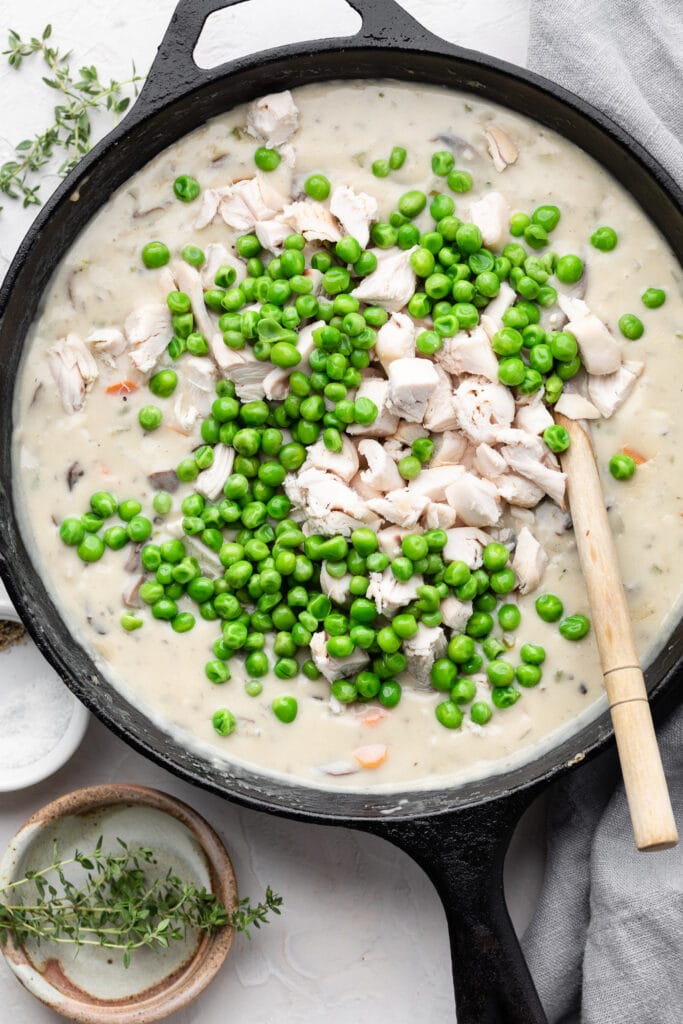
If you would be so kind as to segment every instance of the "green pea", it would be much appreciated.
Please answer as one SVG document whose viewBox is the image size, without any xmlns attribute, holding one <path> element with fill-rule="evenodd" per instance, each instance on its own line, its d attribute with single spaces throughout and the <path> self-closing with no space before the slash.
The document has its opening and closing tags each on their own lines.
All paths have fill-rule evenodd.
<svg viewBox="0 0 683 1024">
<path fill-rule="evenodd" d="M 75 517 L 68 517 L 61 522 L 59 533 L 61 540 L 66 544 L 70 546 L 77 546 L 83 541 L 85 534 L 85 528 L 80 520 Z"/>
<path fill-rule="evenodd" d="M 500 654 L 504 653 L 506 649 L 499 639 L 495 637 L 490 636 L 482 643 L 482 649 L 487 659 L 492 660 L 497 659 Z"/>
<path fill-rule="evenodd" d="M 488 612 L 476 611 L 469 618 L 466 627 L 466 632 L 468 636 L 479 638 L 487 636 L 493 628 L 494 623 L 492 617 Z"/>
<path fill-rule="evenodd" d="M 152 523 L 147 517 L 140 515 L 134 515 L 127 524 L 127 531 L 128 537 L 135 543 L 139 543 L 148 539 L 152 532 Z"/>
<path fill-rule="evenodd" d="M 510 568 L 492 573 L 490 577 L 490 588 L 497 594 L 506 594 L 511 592 L 516 586 L 516 577 L 514 571 Z"/>
<path fill-rule="evenodd" d="M 384 679 L 381 684 L 378 693 L 378 700 L 381 705 L 388 708 L 395 707 L 400 701 L 402 694 L 402 690 L 400 685 L 396 680 L 390 679 Z"/>
<path fill-rule="evenodd" d="M 103 539 L 106 546 L 113 550 L 121 550 L 128 542 L 128 535 L 125 528 L 120 526 L 112 526 L 105 530 L 103 535 Z"/>
<path fill-rule="evenodd" d="M 365 528 L 357 528 L 351 532 L 350 540 L 353 547 L 361 556 L 366 557 L 376 551 L 378 547 L 378 542 L 376 534 L 372 530 Z"/>
<path fill-rule="evenodd" d="M 274 699 L 271 705 L 271 708 L 275 716 L 284 724 L 289 724 L 295 720 L 298 712 L 298 704 L 295 698 L 291 696 L 279 696 Z"/>
<path fill-rule="evenodd" d="M 471 174 L 464 170 L 452 170 L 447 177 L 447 183 L 450 189 L 457 193 L 464 193 L 470 191 L 473 185 L 473 179 Z"/>
<path fill-rule="evenodd" d="M 515 676 L 518 684 L 526 688 L 530 688 L 538 685 L 542 677 L 542 670 L 537 664 L 523 663 L 515 669 Z"/>
<path fill-rule="evenodd" d="M 377 644 L 382 651 L 389 654 L 398 652 L 401 646 L 401 640 L 389 625 L 379 630 L 376 636 L 376 640 Z"/>
<path fill-rule="evenodd" d="M 652 309 L 661 307 L 666 302 L 666 294 L 663 289 L 655 288 L 647 288 L 641 296 L 641 300 L 646 307 Z"/>
<path fill-rule="evenodd" d="M 391 169 L 389 160 L 383 159 L 378 159 L 373 162 L 371 166 L 372 174 L 376 177 L 380 178 L 387 177 L 389 174 Z"/>
<path fill-rule="evenodd" d="M 352 703 L 356 700 L 358 695 L 357 690 L 353 682 L 346 680 L 337 680 L 331 684 L 331 694 L 342 704 Z"/>
<path fill-rule="evenodd" d="M 460 677 L 452 688 L 450 696 L 452 701 L 459 705 L 469 704 L 474 698 L 476 694 L 476 684 L 470 677 Z"/>
<path fill-rule="evenodd" d="M 517 629 L 521 622 L 521 613 L 517 605 L 513 604 L 502 604 L 498 611 L 498 621 L 502 629 L 507 632 L 511 632 Z"/>
<path fill-rule="evenodd" d="M 146 244 L 141 251 L 141 256 L 144 266 L 150 269 L 160 268 L 168 263 L 170 259 L 170 251 L 166 245 L 159 241 L 153 241 Z"/>
<path fill-rule="evenodd" d="M 565 284 L 572 284 L 577 282 L 581 277 L 583 273 L 584 267 L 583 261 L 577 256 L 573 254 L 569 254 L 558 258 L 555 269 L 555 273 L 558 279 Z"/>
<path fill-rule="evenodd" d="M 234 715 L 226 707 L 218 710 L 213 714 L 212 719 L 213 728 L 219 735 L 224 736 L 230 735 L 236 728 L 237 723 Z"/>
<path fill-rule="evenodd" d="M 456 729 L 460 728 L 463 719 L 463 715 L 461 710 L 455 702 L 450 700 L 438 703 L 435 709 L 435 715 L 440 724 L 449 729 Z"/>
<path fill-rule="evenodd" d="M 562 620 L 559 626 L 559 632 L 565 638 L 573 641 L 582 639 L 590 631 L 590 621 L 586 616 L 579 614 L 575 614 Z"/>
<path fill-rule="evenodd" d="M 491 695 L 491 699 L 494 705 L 500 709 L 504 709 L 513 705 L 521 696 L 520 691 L 512 686 L 500 686 L 493 689 Z"/>
<path fill-rule="evenodd" d="M 381 682 L 378 676 L 374 673 L 367 671 L 363 671 L 357 675 L 354 681 L 354 686 L 358 694 L 365 699 L 371 699 L 379 693 Z"/>
<path fill-rule="evenodd" d="M 471 571 L 465 562 L 457 560 L 448 564 L 444 573 L 444 582 L 452 587 L 459 587 L 468 582 L 471 575 Z"/>
<path fill-rule="evenodd" d="M 555 424 L 546 428 L 543 433 L 543 439 L 548 448 L 555 453 L 560 453 L 568 449 L 570 445 L 570 436 L 567 429 L 557 424 Z"/>
<path fill-rule="evenodd" d="M 419 215 L 425 207 L 427 203 L 427 198 L 425 194 L 419 190 L 410 190 L 402 195 L 399 199 L 398 204 L 399 211 L 407 218 L 412 219 Z"/>
<path fill-rule="evenodd" d="M 414 566 L 412 560 L 404 556 L 400 556 L 391 560 L 391 571 L 394 577 L 400 582 L 405 582 L 412 577 L 414 570 Z"/>
<path fill-rule="evenodd" d="M 630 456 L 624 453 L 617 453 L 609 459 L 609 470 L 612 476 L 618 480 L 627 480 L 633 477 L 637 468 L 635 460 Z"/>
<path fill-rule="evenodd" d="M 450 691 L 455 683 L 457 678 L 457 669 L 455 664 L 448 658 L 440 658 L 435 660 L 431 672 L 431 684 L 434 689 L 441 691 Z"/>
<path fill-rule="evenodd" d="M 417 478 L 422 468 L 422 464 L 417 456 L 411 455 L 401 458 L 397 465 L 398 471 L 402 478 L 409 481 Z"/>
<path fill-rule="evenodd" d="M 104 541 L 95 533 L 86 533 L 80 542 L 77 547 L 77 553 L 83 562 L 94 562 L 99 560 L 104 553 L 105 547 Z"/>
<path fill-rule="evenodd" d="M 577 356 L 578 350 L 578 346 L 575 336 L 568 332 L 562 331 L 551 335 L 550 340 L 550 345 L 551 351 L 555 359 L 564 362 L 570 362 Z"/>
<path fill-rule="evenodd" d="M 595 230 L 590 237 L 591 244 L 597 249 L 605 252 L 613 250 L 616 246 L 618 241 L 617 233 L 610 227 L 604 226 Z"/>
<path fill-rule="evenodd" d="M 524 229 L 524 239 L 529 246 L 535 249 L 539 249 L 544 247 L 549 243 L 548 234 L 544 227 L 536 223 L 532 223 Z"/>
<path fill-rule="evenodd" d="M 409 534 L 403 538 L 401 543 L 403 554 L 414 562 L 427 556 L 429 549 L 428 544 L 423 535 L 415 534 Z"/>
<path fill-rule="evenodd" d="M 390 168 L 393 170 L 399 170 L 403 165 L 407 157 L 407 152 L 405 148 L 400 146 L 394 146 L 391 151 L 389 159 Z"/>
<path fill-rule="evenodd" d="M 259 169 L 265 172 L 272 172 L 278 167 L 281 161 L 280 155 L 277 150 L 264 147 L 259 147 L 255 150 L 254 157 L 254 162 Z"/>
<path fill-rule="evenodd" d="M 619 328 L 623 336 L 629 340 L 637 340 L 644 334 L 644 326 L 641 320 L 634 314 L 627 313 L 620 317 L 618 323 Z"/>
<path fill-rule="evenodd" d="M 312 174 L 306 180 L 304 184 L 304 190 L 309 197 L 317 201 L 323 201 L 329 197 L 331 189 L 331 185 L 329 179 L 321 174 Z"/>
<path fill-rule="evenodd" d="M 171 369 L 165 369 L 160 371 L 150 378 L 148 386 L 151 392 L 158 397 L 168 397 L 174 392 L 178 382 L 178 377 L 176 372 Z"/>
<path fill-rule="evenodd" d="M 470 717 L 473 722 L 478 725 L 484 725 L 488 723 L 492 716 L 492 711 L 489 704 L 485 702 L 476 702 L 472 704 L 470 711 Z"/>
<path fill-rule="evenodd" d="M 391 624 L 394 631 L 401 639 L 406 639 L 415 636 L 418 630 L 418 625 L 414 615 L 406 612 L 395 615 Z"/>
<path fill-rule="evenodd" d="M 502 659 L 493 659 L 488 664 L 486 670 L 487 676 L 493 687 L 503 686 L 507 686 L 513 682 L 515 673 L 514 667 L 508 662 Z"/>
<path fill-rule="evenodd" d="M 518 237 L 523 235 L 525 230 L 531 223 L 531 218 L 526 213 L 520 212 L 514 212 L 510 218 L 509 227 L 511 236 Z"/>
<path fill-rule="evenodd" d="M 450 659 L 457 664 L 465 662 L 475 654 L 475 647 L 474 640 L 469 636 L 457 634 L 452 636 L 449 642 L 447 652 Z"/>
<path fill-rule="evenodd" d="M 535 600 L 535 606 L 537 613 L 542 620 L 548 622 L 555 622 L 559 620 L 563 614 L 564 608 L 562 601 L 556 596 L 552 594 L 542 594 Z"/>
<path fill-rule="evenodd" d="M 436 152 L 432 155 L 431 164 L 433 173 L 441 177 L 445 177 L 453 170 L 455 163 L 455 159 L 452 153 L 446 150 Z"/>
<path fill-rule="evenodd" d="M 482 557 L 484 567 L 490 572 L 498 572 L 506 567 L 509 557 L 509 552 L 506 546 L 496 542 L 491 542 L 485 546 Z"/>
<path fill-rule="evenodd" d="M 321 673 L 313 661 L 309 659 L 302 664 L 301 669 L 302 673 L 310 680 L 313 681 L 317 680 L 321 677 Z"/>
</svg>

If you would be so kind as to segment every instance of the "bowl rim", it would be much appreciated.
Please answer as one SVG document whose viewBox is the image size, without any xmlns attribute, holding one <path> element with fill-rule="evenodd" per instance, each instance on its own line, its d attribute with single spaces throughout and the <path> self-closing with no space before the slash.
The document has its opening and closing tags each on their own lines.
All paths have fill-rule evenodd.
<svg viewBox="0 0 683 1024">
<path fill-rule="evenodd" d="M 224 927 L 213 932 L 203 934 L 192 956 L 155 986 L 123 1000 L 101 1000 L 96 997 L 81 999 L 77 988 L 62 991 L 42 972 L 36 968 L 24 947 L 16 947 L 11 940 L 1 949 L 7 963 L 23 986 L 52 1010 L 82 1024 L 146 1024 L 163 1019 L 192 1002 L 213 980 L 229 953 L 234 937 L 234 928 Z M 123 783 L 110 783 L 85 787 L 66 794 L 40 808 L 19 828 L 0 859 L 0 888 L 14 877 L 14 872 L 22 857 L 42 830 L 59 820 L 119 805 L 141 805 L 166 813 L 187 828 L 198 843 L 207 860 L 212 890 L 228 907 L 235 907 L 239 898 L 233 864 L 222 840 L 206 819 L 182 801 L 166 793 L 149 787 Z"/>
</svg>

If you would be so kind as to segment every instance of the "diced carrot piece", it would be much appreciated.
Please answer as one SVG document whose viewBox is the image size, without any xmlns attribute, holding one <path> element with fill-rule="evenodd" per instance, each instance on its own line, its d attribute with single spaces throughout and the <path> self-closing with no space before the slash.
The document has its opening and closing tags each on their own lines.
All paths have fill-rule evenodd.
<svg viewBox="0 0 683 1024">
<path fill-rule="evenodd" d="M 622 452 L 632 458 L 636 465 L 641 465 L 648 461 L 647 458 L 640 453 L 636 450 L 626 445 L 623 445 Z"/>
<path fill-rule="evenodd" d="M 378 707 L 369 707 L 357 716 L 359 720 L 364 726 L 375 727 L 388 717 L 388 713 L 384 708 Z"/>
<path fill-rule="evenodd" d="M 360 766 L 367 769 L 377 768 L 386 760 L 388 752 L 386 745 L 380 744 L 372 744 L 356 748 L 353 752 L 353 756 Z"/>
<path fill-rule="evenodd" d="M 128 379 L 124 379 L 111 385 L 106 388 L 106 393 L 114 395 L 124 395 L 132 393 L 138 390 L 138 385 L 134 382 Z"/>
</svg>

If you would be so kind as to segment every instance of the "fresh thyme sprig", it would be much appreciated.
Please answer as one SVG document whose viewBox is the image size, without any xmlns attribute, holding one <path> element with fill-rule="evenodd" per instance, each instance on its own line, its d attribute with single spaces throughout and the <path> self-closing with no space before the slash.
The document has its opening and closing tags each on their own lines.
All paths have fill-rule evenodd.
<svg viewBox="0 0 683 1024">
<path fill-rule="evenodd" d="M 124 966 L 129 966 L 132 952 L 143 947 L 164 949 L 171 941 L 182 940 L 191 929 L 210 931 L 227 925 L 251 938 L 250 929 L 268 923 L 268 914 L 279 915 L 282 899 L 268 887 L 263 901 L 254 906 L 244 897 L 231 912 L 212 892 L 183 881 L 170 870 L 160 877 L 150 878 L 149 866 L 155 864 L 154 850 L 144 847 L 131 848 L 119 837 L 120 855 L 103 851 L 101 836 L 93 851 L 87 854 L 76 851 L 71 858 L 60 858 L 57 843 L 53 847 L 52 863 L 40 871 L 30 871 L 0 891 L 0 944 L 5 945 L 9 937 L 19 946 L 28 940 L 85 946 L 95 946 L 122 952 Z M 77 884 L 68 877 L 67 870 L 79 865 L 87 874 Z"/>
<path fill-rule="evenodd" d="M 138 84 L 142 79 L 133 65 L 131 78 L 125 81 L 102 81 L 96 66 L 82 66 L 76 75 L 70 65 L 71 52 L 63 52 L 49 44 L 53 28 L 47 24 L 40 38 L 34 37 L 27 41 L 22 39 L 16 31 L 9 31 L 8 50 L 2 51 L 11 67 L 19 70 L 23 61 L 35 54 L 39 54 L 52 73 L 51 77 L 43 77 L 43 83 L 60 94 L 61 100 L 54 108 L 54 122 L 43 132 L 30 139 L 24 139 L 15 147 L 16 157 L 0 166 L 0 192 L 13 199 L 22 199 L 24 207 L 40 204 L 39 185 L 34 182 L 35 174 L 53 159 L 59 150 L 65 158 L 57 169 L 60 175 L 66 175 L 92 146 L 92 127 L 91 116 L 95 111 L 107 110 L 115 117 L 127 110 L 131 97 L 126 91 L 138 94 Z"/>
</svg>

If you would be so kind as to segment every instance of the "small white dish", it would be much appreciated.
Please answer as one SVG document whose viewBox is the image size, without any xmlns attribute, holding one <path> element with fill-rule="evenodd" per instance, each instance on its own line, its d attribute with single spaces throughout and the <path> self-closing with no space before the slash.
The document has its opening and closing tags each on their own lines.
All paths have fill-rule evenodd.
<svg viewBox="0 0 683 1024">
<path fill-rule="evenodd" d="M 7 717 L 13 702 L 32 693 L 39 698 L 41 693 L 56 695 L 58 688 L 66 698 L 66 714 L 70 704 L 71 709 L 65 729 L 55 738 L 48 737 L 44 747 L 35 758 L 15 766 L 0 756 L 0 792 L 11 792 L 31 786 L 52 775 L 72 757 L 84 737 L 90 717 L 88 711 L 67 689 L 57 674 L 45 660 L 31 640 L 16 645 L 0 654 L 0 728 L 5 736 L 16 740 L 18 735 Z M 9 599 L 4 587 L 0 582 L 0 619 L 17 622 L 21 621 Z M 31 705 L 31 717 L 37 728 L 40 728 L 41 702 L 34 699 Z M 7 758 L 8 744 L 4 743 L 4 751 Z"/>
</svg>

